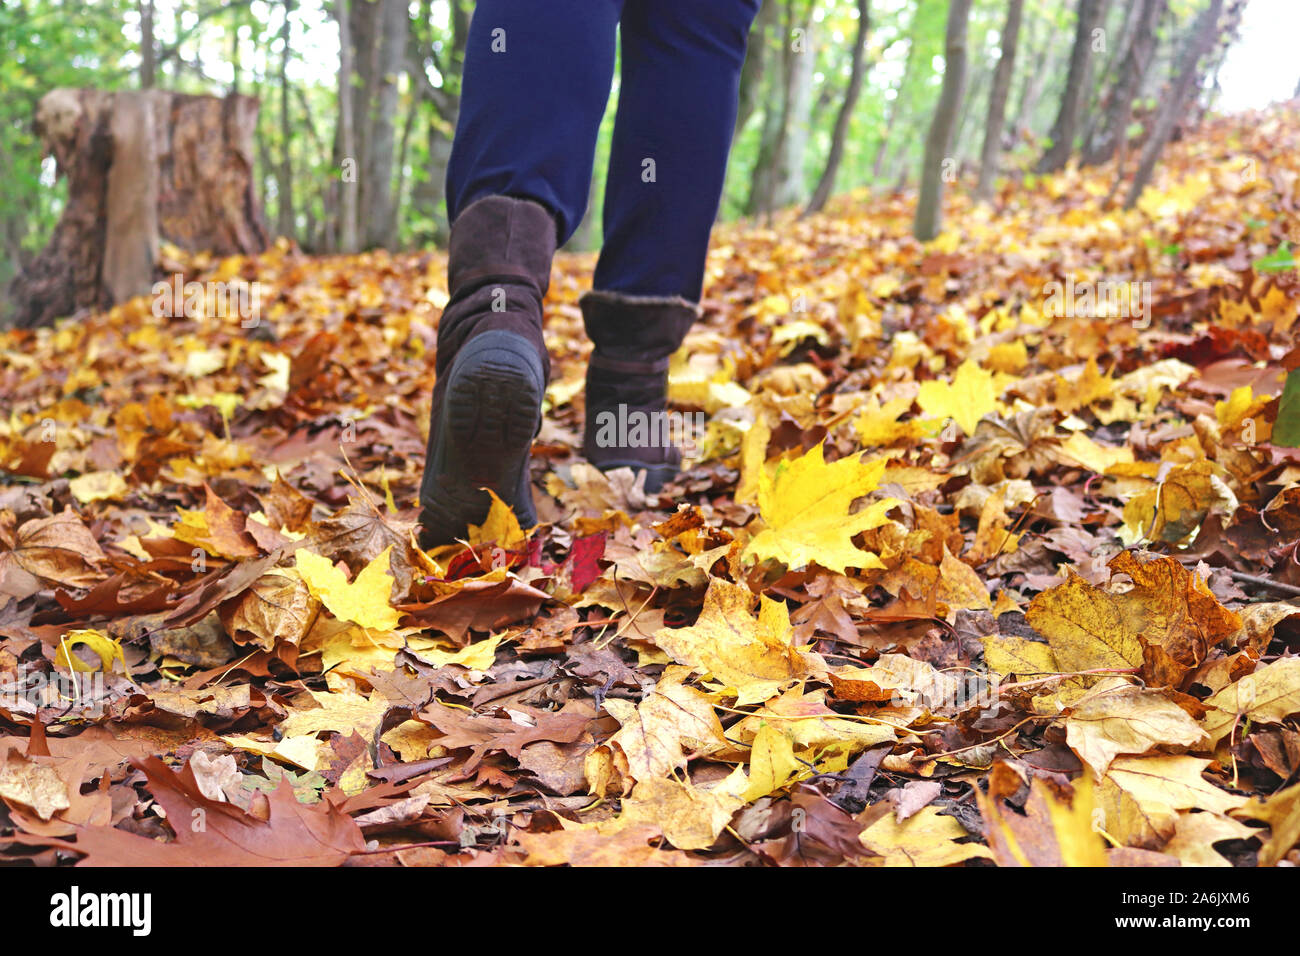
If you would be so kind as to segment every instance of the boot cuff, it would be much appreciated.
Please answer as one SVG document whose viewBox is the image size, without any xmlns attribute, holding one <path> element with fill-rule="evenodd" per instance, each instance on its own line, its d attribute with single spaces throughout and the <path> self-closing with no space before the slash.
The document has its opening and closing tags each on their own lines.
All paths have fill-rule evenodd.
<svg viewBox="0 0 1300 956">
<path fill-rule="evenodd" d="M 660 362 L 677 350 L 700 312 L 697 305 L 681 297 L 634 296 L 610 291 L 592 290 L 579 299 L 585 328 L 595 347 L 595 355 L 616 362 Z"/>
<path fill-rule="evenodd" d="M 449 245 L 448 276 L 450 289 L 464 292 L 487 282 L 523 282 L 532 284 L 543 297 L 549 286 L 551 263 L 556 249 L 557 227 L 554 219 L 546 208 L 534 201 L 506 196 L 488 196 L 475 201 L 463 210 L 453 223 Z"/>
<path fill-rule="evenodd" d="M 699 316 L 699 306 L 680 296 L 638 296 L 612 291 L 592 289 L 581 297 L 581 303 L 585 309 L 588 302 L 594 307 L 624 308 L 629 310 L 649 307 L 685 309 L 690 311 L 693 319 Z"/>
</svg>

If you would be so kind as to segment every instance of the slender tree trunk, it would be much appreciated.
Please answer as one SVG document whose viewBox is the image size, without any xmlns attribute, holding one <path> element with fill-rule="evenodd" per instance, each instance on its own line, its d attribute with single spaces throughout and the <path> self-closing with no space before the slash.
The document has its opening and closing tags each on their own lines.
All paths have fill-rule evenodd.
<svg viewBox="0 0 1300 956">
<path fill-rule="evenodd" d="M 1027 137 L 1032 131 L 1035 113 L 1046 85 L 1046 77 L 1055 71 L 1060 54 L 1052 41 L 1054 34 L 1049 24 L 1043 37 L 1031 36 L 1028 49 L 1039 49 L 1039 54 L 1026 71 L 1020 89 L 1016 117 L 1011 130 L 1014 139 L 1018 140 Z"/>
<path fill-rule="evenodd" d="M 367 224 L 362 221 L 360 210 L 369 210 L 373 202 L 374 181 L 370 156 L 374 138 L 374 104 L 377 94 L 379 67 L 377 59 L 382 0 L 350 0 L 349 11 L 351 18 L 351 35 L 354 47 L 353 68 L 357 81 L 353 85 L 353 109 L 355 165 L 358 213 L 357 217 L 358 245 L 366 241 Z"/>
<path fill-rule="evenodd" d="M 774 209 L 796 204 L 804 200 L 804 167 L 811 126 L 812 99 L 816 61 L 814 34 L 815 27 L 809 4 L 795 29 L 803 32 L 795 35 L 791 43 L 792 58 L 789 76 L 788 110 L 784 119 L 782 135 L 779 142 L 773 200 L 770 205 Z"/>
<path fill-rule="evenodd" d="M 1110 102 L 1114 94 L 1120 68 L 1125 61 L 1145 5 L 1145 0 L 1135 0 L 1126 6 L 1121 4 L 1122 19 L 1119 28 L 1117 43 L 1108 43 L 1108 54 L 1104 68 L 1098 71 L 1094 79 L 1087 112 L 1087 121 L 1080 139 L 1080 164 L 1084 166 L 1086 157 L 1098 139 L 1102 127 L 1108 118 Z"/>
<path fill-rule="evenodd" d="M 1088 147 L 1082 156 L 1081 165 L 1093 165 L 1105 162 L 1113 156 L 1117 145 L 1127 136 L 1127 129 L 1132 117 L 1133 102 L 1154 56 L 1155 30 L 1167 4 L 1167 0 L 1142 0 L 1133 36 L 1117 74 L 1108 103 L 1105 124 L 1098 141 Z"/>
<path fill-rule="evenodd" d="M 142 89 L 150 89 L 155 86 L 157 66 L 154 27 L 154 11 L 153 0 L 140 0 L 139 10 L 141 22 L 141 49 L 140 84 Z"/>
<path fill-rule="evenodd" d="M 1211 109 L 1221 94 L 1220 73 L 1232 44 L 1239 36 L 1240 22 L 1248 0 L 1232 0 L 1226 5 L 1215 48 L 1210 55 L 1211 66 L 1205 71 L 1209 93 L 1205 98 L 1196 97 L 1197 110 L 1193 123 L 1198 126 L 1204 119 L 1206 112 Z"/>
<path fill-rule="evenodd" d="M 379 31 L 376 87 L 377 94 L 373 103 L 368 179 L 371 191 L 367 201 L 368 219 L 366 234 L 368 246 L 387 246 L 393 243 L 395 223 L 392 184 L 396 134 L 395 125 L 398 97 L 397 79 L 406 61 L 407 35 L 409 16 L 406 0 L 377 0 L 381 5 Z"/>
<path fill-rule="evenodd" d="M 444 208 L 446 171 L 450 155 L 452 134 L 455 128 L 459 109 L 459 96 L 444 86 L 434 87 L 428 78 L 423 65 L 430 60 L 436 62 L 440 74 L 445 78 L 461 71 L 469 26 L 469 4 L 463 0 L 451 0 L 451 45 L 439 57 L 417 29 L 411 36 L 414 44 L 413 65 L 410 75 L 422 97 L 431 107 L 427 125 L 428 175 L 413 185 L 411 192 L 411 203 L 418 216 L 431 224 L 429 228 L 417 231 L 414 236 L 416 242 L 444 244 L 448 236 L 447 219 Z M 429 0 L 423 0 L 419 23 L 430 22 Z"/>
<path fill-rule="evenodd" d="M 920 175 L 920 188 L 914 225 L 914 235 L 919 240 L 928 242 L 941 232 L 943 185 L 948 163 L 953 161 L 950 152 L 965 84 L 967 52 L 967 26 L 972 0 L 950 0 L 945 35 L 945 68 L 940 97 L 932 118 L 925 145 L 924 159 Z"/>
<path fill-rule="evenodd" d="M 952 153 L 959 164 L 970 152 L 969 148 L 973 130 L 978 124 L 978 116 L 987 112 L 987 98 L 986 89 L 990 84 L 994 70 L 989 68 L 987 58 L 981 58 L 968 74 L 963 102 L 958 118 L 958 124 L 953 138 Z"/>
<path fill-rule="evenodd" d="M 277 186 L 277 229 L 280 236 L 295 236 L 295 216 L 293 192 L 293 173 L 291 151 L 293 135 L 290 111 L 290 89 L 287 69 L 291 54 L 291 28 L 290 17 L 294 8 L 294 0 L 284 0 L 284 20 L 281 31 L 282 51 L 279 74 L 281 159 L 278 167 Z"/>
<path fill-rule="evenodd" d="M 564 248 L 568 251 L 584 252 L 594 249 L 596 245 L 597 208 L 601 198 L 599 193 L 600 177 L 593 174 L 589 190 L 588 201 L 586 214 L 571 238 Z"/>
<path fill-rule="evenodd" d="M 833 190 L 843 154 L 854 109 L 858 100 L 866 71 L 865 49 L 869 32 L 869 0 L 857 0 L 858 24 L 853 50 L 851 70 L 847 88 L 836 119 L 826 164 L 804 215 L 822 211 Z"/>
<path fill-rule="evenodd" d="M 1109 49 L 1105 26 L 1111 5 L 1111 0 L 1098 0 L 1098 8 L 1094 14 L 1093 25 L 1090 31 L 1089 54 L 1085 61 L 1076 124 L 1076 133 L 1073 139 L 1079 139 L 1082 145 L 1087 145 L 1086 131 L 1088 127 L 1090 109 L 1094 105 L 1095 95 L 1094 85 L 1095 75 L 1099 72 L 1098 64 Z"/>
<path fill-rule="evenodd" d="M 395 181 L 392 192 L 393 198 L 393 206 L 391 234 L 395 241 L 399 233 L 399 212 L 403 204 L 403 197 L 406 185 L 406 171 L 410 138 L 420 102 L 418 97 L 412 96 L 403 125 L 396 161 Z"/>
<path fill-rule="evenodd" d="M 761 6 L 750 31 L 748 47 L 740 78 L 737 118 L 733 134 L 733 142 L 738 138 L 758 107 L 762 85 L 770 52 L 770 35 L 772 26 L 776 23 L 777 4 L 769 1 Z"/>
<path fill-rule="evenodd" d="M 1149 181 L 1161 152 L 1172 134 L 1175 126 L 1194 93 L 1201 76 L 1201 62 L 1213 48 L 1225 0 L 1211 0 L 1210 6 L 1203 12 L 1187 45 L 1175 84 L 1158 115 L 1155 124 L 1139 158 L 1138 167 L 1125 201 L 1125 209 L 1133 208 Z"/>
<path fill-rule="evenodd" d="M 352 94 L 353 54 L 350 25 L 349 0 L 335 0 L 335 12 L 339 27 L 340 61 L 338 80 L 338 117 L 336 165 L 340 195 L 338 241 L 340 252 L 354 253 L 358 247 L 357 224 L 358 172 L 355 148 L 354 116 L 353 109 L 355 101 Z"/>
<path fill-rule="evenodd" d="M 237 95 L 240 91 L 240 75 L 242 71 L 242 64 L 241 45 L 239 31 L 243 18 L 241 14 L 235 14 L 229 31 L 230 47 L 231 79 L 230 93 Z"/>
<path fill-rule="evenodd" d="M 780 68 L 779 76 L 773 79 L 780 84 L 780 104 L 778 109 L 765 109 L 763 130 L 746 207 L 747 215 L 770 214 L 774 210 L 782 161 L 785 154 L 785 139 L 792 106 L 791 101 L 794 91 L 794 74 L 797 54 L 793 48 L 793 29 L 796 23 L 795 0 L 790 0 L 785 9 L 787 16 L 779 26 L 780 54 L 778 61 Z"/>
<path fill-rule="evenodd" d="M 1000 55 L 990 94 L 980 165 L 980 173 L 975 195 L 977 199 L 986 200 L 992 196 L 994 183 L 998 170 L 1007 100 L 1013 74 L 1023 10 L 1024 0 L 1009 0 L 1006 19 L 999 39 Z"/>
<path fill-rule="evenodd" d="M 1068 75 L 1058 114 L 1051 133 L 1052 144 L 1041 158 L 1037 168 L 1039 172 L 1051 172 L 1063 169 L 1072 151 L 1084 94 L 1087 88 L 1088 65 L 1091 55 L 1092 35 L 1101 7 L 1101 0 L 1079 0 L 1076 19 L 1076 31 Z"/>
</svg>

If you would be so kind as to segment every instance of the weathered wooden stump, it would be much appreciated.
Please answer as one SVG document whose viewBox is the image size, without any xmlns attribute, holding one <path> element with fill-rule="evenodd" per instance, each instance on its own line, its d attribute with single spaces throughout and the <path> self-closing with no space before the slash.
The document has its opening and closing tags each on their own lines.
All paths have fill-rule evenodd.
<svg viewBox="0 0 1300 956">
<path fill-rule="evenodd" d="M 253 188 L 253 135 L 259 103 L 255 98 L 235 94 L 223 98 L 147 90 L 112 93 L 93 89 L 58 89 L 43 96 L 34 121 L 47 151 L 69 183 L 68 203 L 49 243 L 10 283 L 11 322 L 18 327 L 37 327 L 84 309 L 102 308 L 147 291 L 160 275 L 157 264 L 161 239 L 190 251 L 209 251 L 218 255 L 253 254 L 267 248 L 268 238 Z"/>
</svg>

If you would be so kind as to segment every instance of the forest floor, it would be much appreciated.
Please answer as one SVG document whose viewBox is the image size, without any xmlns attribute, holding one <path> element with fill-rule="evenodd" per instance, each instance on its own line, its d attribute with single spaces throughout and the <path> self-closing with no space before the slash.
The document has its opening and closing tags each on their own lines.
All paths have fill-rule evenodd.
<svg viewBox="0 0 1300 956">
<path fill-rule="evenodd" d="M 1138 210 L 1104 210 L 1113 167 L 1009 183 L 992 209 L 954 192 L 943 236 L 924 247 L 910 238 L 912 195 L 843 196 L 822 216 L 719 228 L 710 262 L 704 315 L 670 373 L 675 408 L 705 416 L 690 469 L 661 495 L 647 496 L 628 474 L 601 475 L 579 457 L 584 341 L 576 300 L 589 282 L 591 256 L 560 256 L 546 305 L 554 374 L 532 472 L 543 524 L 524 531 L 500 508 L 463 543 L 425 554 L 412 540 L 445 262 L 438 254 L 310 258 L 282 245 L 258 258 L 173 263 L 211 294 L 175 317 L 149 296 L 51 330 L 0 335 L 0 854 L 42 863 L 719 864 L 986 865 L 991 862 L 1251 865 L 1300 860 L 1300 603 L 1300 452 L 1270 443 L 1300 296 L 1288 244 L 1297 228 L 1300 112 L 1293 107 L 1213 121 L 1171 147 Z M 223 313 L 220 298 L 258 283 L 258 322 Z"/>
</svg>

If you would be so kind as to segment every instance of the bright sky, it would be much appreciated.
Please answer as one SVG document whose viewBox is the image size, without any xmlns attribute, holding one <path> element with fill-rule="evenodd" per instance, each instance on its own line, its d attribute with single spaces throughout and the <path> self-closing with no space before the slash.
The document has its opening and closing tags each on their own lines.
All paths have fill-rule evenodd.
<svg viewBox="0 0 1300 956">
<path fill-rule="evenodd" d="M 1248 0 L 1243 17 L 1240 39 L 1232 46 L 1220 73 L 1222 96 L 1217 109 L 1228 112 L 1267 106 L 1270 102 L 1289 99 L 1300 80 L 1300 57 L 1296 57 L 1296 44 L 1300 34 L 1300 3 L 1295 0 Z"/>
</svg>

